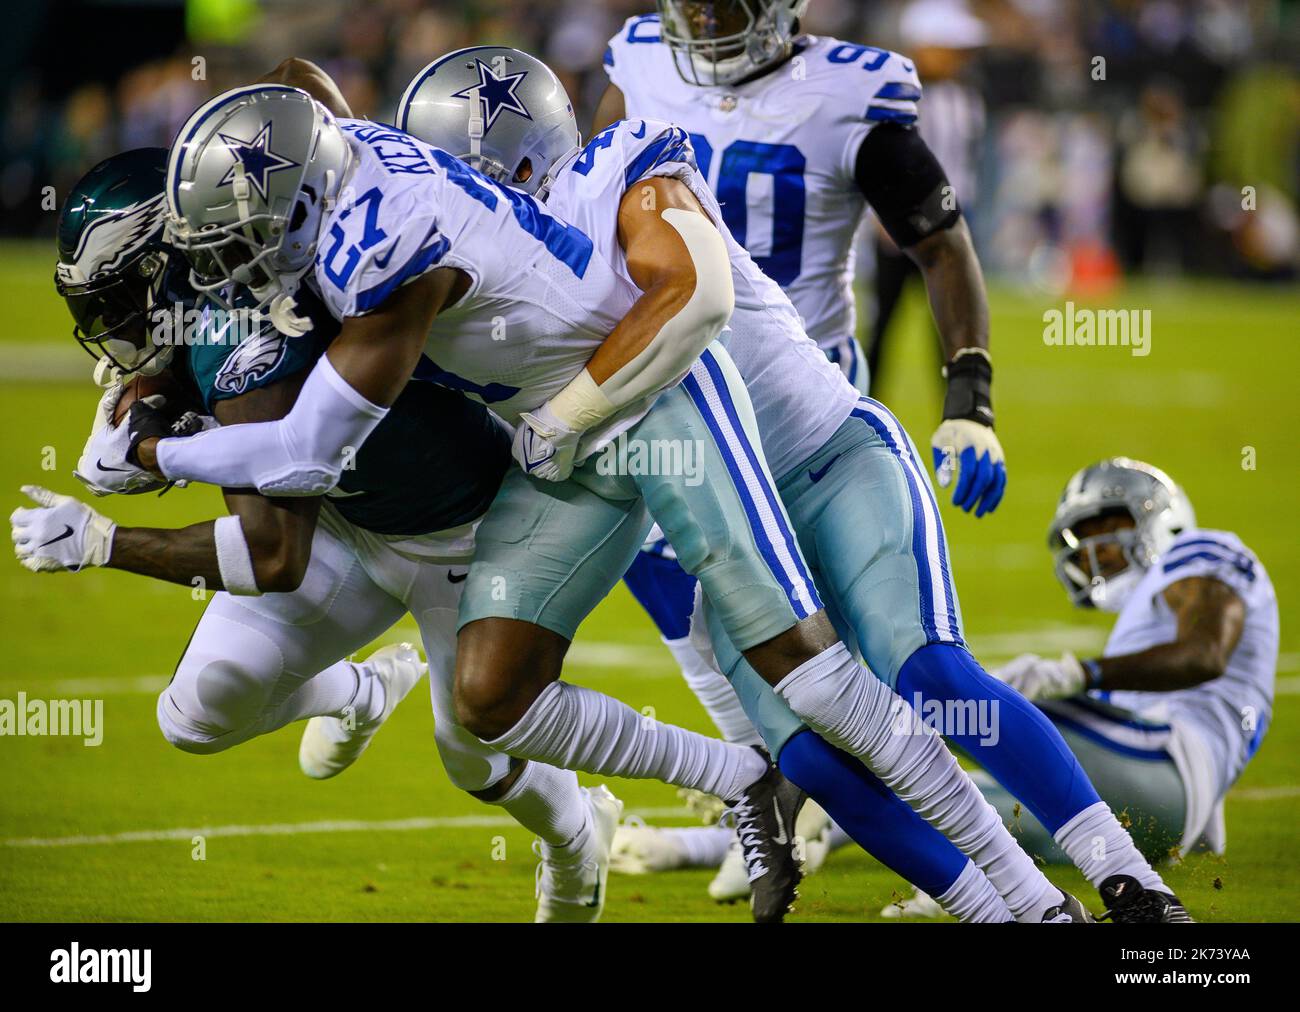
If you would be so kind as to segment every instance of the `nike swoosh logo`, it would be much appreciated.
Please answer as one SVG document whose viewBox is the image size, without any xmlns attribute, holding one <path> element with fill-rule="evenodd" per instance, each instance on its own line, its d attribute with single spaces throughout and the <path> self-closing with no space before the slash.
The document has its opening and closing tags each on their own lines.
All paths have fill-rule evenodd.
<svg viewBox="0 0 1300 1012">
<path fill-rule="evenodd" d="M 456 574 L 449 571 L 447 574 L 447 578 L 449 582 L 455 584 L 463 582 L 468 577 L 468 571 L 460 574 Z"/>
<path fill-rule="evenodd" d="M 386 256 L 381 259 L 377 254 L 373 261 L 375 266 L 380 270 L 386 269 L 395 251 L 395 244 L 388 249 Z"/>
<path fill-rule="evenodd" d="M 842 453 L 837 453 L 834 457 L 821 468 L 817 470 L 809 470 L 809 477 L 812 483 L 818 483 L 826 474 L 842 455 Z"/>
<path fill-rule="evenodd" d="M 647 126 L 644 120 L 642 121 L 638 132 L 634 130 L 631 134 L 631 136 L 637 139 L 641 139 L 645 137 Z"/>
<path fill-rule="evenodd" d="M 774 838 L 775 844 L 783 846 L 788 842 L 788 838 L 786 829 L 780 808 L 779 801 L 774 798 L 773 801 L 774 812 L 778 827 L 778 833 Z"/>
<path fill-rule="evenodd" d="M 65 525 L 64 532 L 42 544 L 37 548 L 43 548 L 70 537 L 74 532 L 73 526 Z"/>
<path fill-rule="evenodd" d="M 102 463 L 102 458 L 98 458 L 96 462 L 97 469 L 107 472 L 130 473 L 131 469 L 127 468 L 122 468 L 110 467 Z"/>
</svg>

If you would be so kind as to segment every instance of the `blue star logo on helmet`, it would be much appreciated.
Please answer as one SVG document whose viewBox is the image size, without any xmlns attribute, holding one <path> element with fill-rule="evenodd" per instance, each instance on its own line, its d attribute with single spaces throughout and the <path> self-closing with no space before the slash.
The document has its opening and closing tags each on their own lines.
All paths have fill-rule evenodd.
<svg viewBox="0 0 1300 1012">
<path fill-rule="evenodd" d="M 238 167 L 242 166 L 244 176 L 250 181 L 263 200 L 267 200 L 267 178 L 273 172 L 299 166 L 299 163 L 283 157 L 271 150 L 272 122 L 267 121 L 251 142 L 222 132 L 218 135 L 226 145 L 234 161 L 217 185 L 222 186 L 232 184 Z"/>
<path fill-rule="evenodd" d="M 523 71 L 516 74 L 505 74 L 498 76 L 491 67 L 476 59 L 480 82 L 455 93 L 451 97 L 472 100 L 475 90 L 482 104 L 486 121 L 484 131 L 489 131 L 502 111 L 509 111 L 531 120 L 532 116 L 517 95 L 515 91 L 529 72 Z"/>
</svg>

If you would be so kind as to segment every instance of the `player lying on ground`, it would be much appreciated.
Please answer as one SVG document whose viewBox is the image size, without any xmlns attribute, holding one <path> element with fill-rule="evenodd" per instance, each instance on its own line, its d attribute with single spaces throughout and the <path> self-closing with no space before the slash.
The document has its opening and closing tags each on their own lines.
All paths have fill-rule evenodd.
<svg viewBox="0 0 1300 1012">
<path fill-rule="evenodd" d="M 770 920 L 785 912 L 797 875 L 785 830 L 798 804 L 758 754 L 647 720 L 627 706 L 558 680 L 566 647 L 580 621 L 621 574 L 648 530 L 647 506 L 677 546 L 692 544 L 699 576 L 737 647 L 816 731 L 870 764 L 906 800 L 954 836 L 994 882 L 1014 883 L 1012 911 L 1029 920 L 1060 909 L 1061 896 L 1019 851 L 935 734 L 911 715 L 913 734 L 896 734 L 895 696 L 861 670 L 823 613 L 761 457 L 744 388 L 720 345 L 710 348 L 709 364 L 695 361 L 728 320 L 733 302 L 726 246 L 690 191 L 678 181 L 652 180 L 656 203 L 627 202 L 617 268 L 596 252 L 587 236 L 440 151 L 390 129 L 356 121 L 339 124 L 301 91 L 260 87 L 235 90 L 208 103 L 181 131 L 169 165 L 168 197 L 173 231 L 218 287 L 232 280 L 253 286 L 278 322 L 294 328 L 292 293 L 321 247 L 314 275 L 342 328 L 285 419 L 170 439 L 147 407 L 134 406 L 126 434 L 95 446 L 113 466 L 285 494 L 322 493 L 337 481 L 342 448 L 362 444 L 426 349 L 442 369 L 444 381 L 473 393 L 516 426 L 515 455 L 532 477 L 512 471 L 482 526 L 460 613 L 456 707 L 461 724 L 508 753 L 587 771 L 656 778 L 731 799 L 753 856 L 749 866 Z M 703 491 L 675 475 L 601 475 L 588 455 L 619 434 L 651 442 L 668 438 L 699 443 L 707 454 Z M 356 200 L 336 204 L 346 179 Z M 584 461 L 580 480 L 567 480 L 576 461 Z M 689 370 L 694 386 L 672 385 Z"/>
<path fill-rule="evenodd" d="M 510 465 L 509 435 L 483 407 L 439 386 L 413 380 L 343 474 L 335 497 L 268 498 L 248 489 L 224 489 L 230 516 L 180 529 L 121 528 L 75 499 L 28 487 L 38 506 L 13 513 L 15 550 L 25 567 L 48 572 L 102 565 L 191 586 L 196 577 L 215 592 L 156 707 L 164 737 L 182 751 L 210 755 L 308 717 L 298 757 L 304 774 L 319 779 L 335 775 L 355 761 L 425 668 L 409 645 L 385 647 L 360 664 L 346 660 L 409 612 L 416 619 L 428 657 L 437 749 L 451 782 L 482 801 L 500 806 L 541 839 L 537 920 L 595 921 L 603 910 L 610 841 L 622 806 L 605 788 L 581 789 L 573 772 L 511 758 L 484 745 L 455 722 L 451 697 L 457 607 L 473 548 L 473 531 Z M 60 219 L 59 287 L 76 319 L 78 339 L 118 376 L 174 377 L 170 397 L 192 389 L 196 405 L 227 426 L 285 415 L 338 324 L 305 292 L 300 304 L 315 326 L 307 335 L 291 339 L 262 322 L 227 316 L 188 287 L 182 258 L 161 240 L 166 149 L 145 149 L 116 156 L 93 169 L 72 191 Z M 158 347 L 150 341 L 158 322 L 150 306 L 205 310 L 200 338 Z M 96 426 L 109 425 L 123 387 L 119 382 L 104 393 Z"/>
<path fill-rule="evenodd" d="M 1185 913 L 1097 794 L 1056 730 L 1033 706 L 986 674 L 964 647 L 943 530 L 932 490 L 909 437 L 885 406 L 859 395 L 805 336 L 788 301 L 723 227 L 736 299 L 728 348 L 747 386 L 780 493 L 817 586 L 827 595 L 844 642 L 857 642 L 867 663 L 888 684 L 906 688 L 902 698 L 930 704 L 979 702 L 998 724 L 995 735 L 967 726 L 945 729 L 1046 820 L 1119 918 L 1185 918 Z M 647 173 L 683 182 L 716 221 L 722 214 L 695 166 L 691 146 L 680 128 L 643 119 L 617 123 L 596 136 L 580 153 L 546 166 L 546 206 L 608 247 L 620 229 L 619 209 L 654 192 L 627 182 Z M 398 123 L 451 151 L 467 151 L 506 181 L 539 172 L 531 127 L 473 136 L 472 113 L 450 99 L 484 74 L 532 76 L 548 82 L 530 98 L 533 115 L 572 116 L 567 98 L 544 64 L 516 50 L 480 47 L 440 58 L 417 75 L 399 103 Z M 769 750 L 786 770 L 786 751 L 805 726 L 735 650 L 706 590 L 703 600 L 712 647 Z M 853 838 L 911 880 L 936 869 L 916 867 L 932 846 L 952 855 L 952 847 L 925 826 L 875 822 L 857 801 L 836 807 L 855 815 Z M 849 755 L 801 754 L 797 747 L 787 773 L 797 782 L 842 762 L 856 768 Z M 1013 886 L 993 879 L 1005 899 Z M 963 865 L 952 862 L 950 886 Z"/>
<path fill-rule="evenodd" d="M 1138 846 L 1153 860 L 1202 849 L 1221 854 L 1225 847 L 1224 796 L 1260 747 L 1271 717 L 1279 635 L 1277 600 L 1265 569 L 1234 533 L 1197 527 L 1192 507 L 1182 490 L 1157 468 L 1125 458 L 1111 458 L 1074 474 L 1063 492 L 1048 534 L 1058 576 L 1076 606 L 1112 611 L 1119 616 L 1102 657 L 1081 661 L 1068 653 L 1058 661 L 1027 654 L 990 673 L 1032 698 L 1059 729 L 1111 808 L 1125 813 Z M 728 834 L 712 829 L 663 830 L 646 827 L 622 829 L 616 838 L 615 869 L 641 872 L 716 865 L 723 860 Z M 1039 860 L 1056 863 L 1068 860 L 1050 834 L 992 779 L 977 774 L 977 782 L 1021 842 Z M 885 911 L 931 917 L 939 908 L 923 894 Z M 843 832 L 831 834 L 830 848 L 844 842 Z"/>
</svg>

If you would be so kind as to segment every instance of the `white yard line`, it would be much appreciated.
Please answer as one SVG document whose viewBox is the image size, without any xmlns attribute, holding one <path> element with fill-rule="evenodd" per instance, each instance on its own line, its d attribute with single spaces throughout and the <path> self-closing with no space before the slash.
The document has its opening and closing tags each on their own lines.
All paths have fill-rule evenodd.
<svg viewBox="0 0 1300 1012">
<path fill-rule="evenodd" d="M 44 838 L 34 837 L 1 839 L 0 845 L 11 848 L 53 848 L 148 842 L 190 841 L 197 836 L 206 838 L 229 837 L 273 836 L 351 832 L 396 832 L 444 829 L 506 828 L 519 826 L 514 820 L 506 816 L 485 816 L 423 817 L 392 820 L 334 820 L 294 823 L 213 826 L 131 831 L 117 833 Z M 692 818 L 692 813 L 684 807 L 653 807 L 628 811 L 627 815 L 643 818 Z"/>
</svg>

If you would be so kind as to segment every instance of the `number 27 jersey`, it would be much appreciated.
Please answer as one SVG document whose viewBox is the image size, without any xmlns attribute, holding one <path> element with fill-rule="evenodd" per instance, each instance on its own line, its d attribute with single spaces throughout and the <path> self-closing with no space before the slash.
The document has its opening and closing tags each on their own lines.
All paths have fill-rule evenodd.
<svg viewBox="0 0 1300 1012">
<path fill-rule="evenodd" d="M 498 185 L 449 154 L 394 128 L 364 121 L 340 120 L 356 159 L 346 182 L 346 196 L 323 222 L 314 277 L 331 315 L 340 320 L 380 309 L 401 286 L 435 268 L 453 267 L 470 276 L 470 287 L 455 305 L 439 313 L 430 328 L 417 378 L 432 380 L 482 402 L 510 425 L 518 424 L 520 412 L 535 409 L 568 385 L 641 294 L 625 272 L 609 264 L 585 233 L 554 216 L 529 196 Z M 585 435 L 579 451 L 581 460 L 639 419 L 653 401 L 628 408 Z"/>
<path fill-rule="evenodd" d="M 881 122 L 915 123 L 922 88 L 912 62 L 895 52 L 818 37 L 801 36 L 791 60 L 760 78 L 737 86 L 688 86 L 678 74 L 671 50 L 661 42 L 658 15 L 631 18 L 611 41 L 604 60 L 606 72 L 625 97 L 625 116 L 670 121 L 688 130 L 700 170 L 715 193 L 729 229 L 767 275 L 784 288 L 805 323 L 806 331 L 824 350 L 855 334 L 853 239 L 866 205 L 853 177 L 857 153 L 868 132 Z"/>
</svg>

